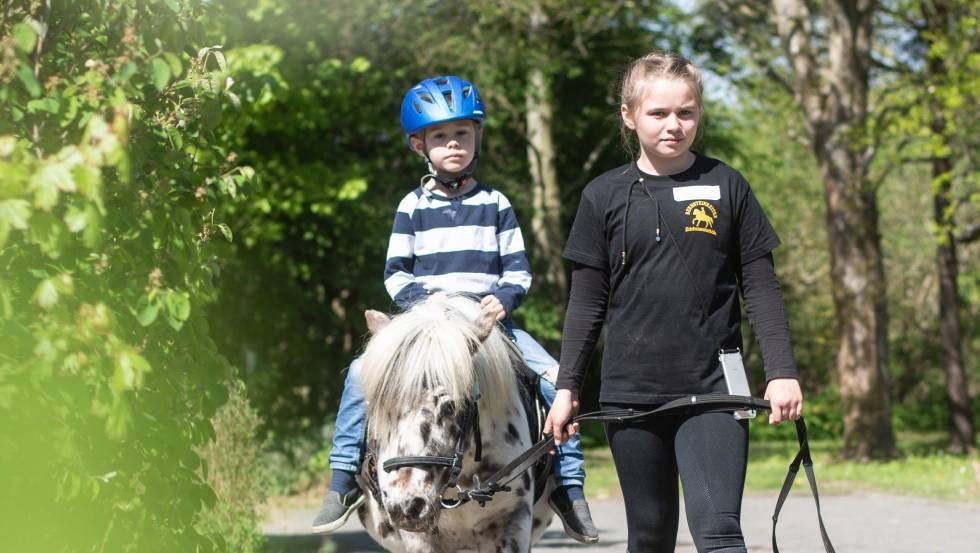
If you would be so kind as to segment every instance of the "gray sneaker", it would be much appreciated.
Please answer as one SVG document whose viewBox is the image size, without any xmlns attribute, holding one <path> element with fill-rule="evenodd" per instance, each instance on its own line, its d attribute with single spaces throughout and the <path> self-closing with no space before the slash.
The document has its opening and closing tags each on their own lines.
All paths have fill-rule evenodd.
<svg viewBox="0 0 980 553">
<path fill-rule="evenodd" d="M 352 513 L 365 502 L 365 496 L 358 487 L 342 496 L 338 491 L 329 491 L 324 499 L 321 507 L 312 524 L 312 533 L 326 533 L 334 531 L 344 525 Z"/>
<path fill-rule="evenodd" d="M 587 500 L 581 499 L 571 501 L 563 491 L 559 489 L 552 493 L 549 499 L 549 504 L 560 519 L 567 535 L 579 542 L 587 544 L 596 543 L 599 538 L 597 530 L 592 519 Z"/>
</svg>

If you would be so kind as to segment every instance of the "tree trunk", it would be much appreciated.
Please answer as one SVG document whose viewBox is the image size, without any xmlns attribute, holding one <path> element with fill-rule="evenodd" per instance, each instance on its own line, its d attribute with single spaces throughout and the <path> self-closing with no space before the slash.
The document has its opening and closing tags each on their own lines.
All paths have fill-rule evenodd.
<svg viewBox="0 0 980 553">
<path fill-rule="evenodd" d="M 527 153 L 532 183 L 532 202 L 533 210 L 531 222 L 534 249 L 533 254 L 538 266 L 544 268 L 543 274 L 539 274 L 546 284 L 546 297 L 558 301 L 564 301 L 567 293 L 567 282 L 561 255 L 562 244 L 560 194 L 555 160 L 556 154 L 553 138 L 553 98 L 550 81 L 543 67 L 544 57 L 539 54 L 532 59 L 525 98 L 527 111 L 526 119 L 528 143 Z M 543 40 L 540 36 L 548 22 L 547 15 L 543 12 L 540 2 L 534 2 L 530 16 L 530 45 L 540 45 Z M 532 49 L 542 53 L 541 47 Z"/>
<path fill-rule="evenodd" d="M 955 453 L 965 453 L 976 446 L 971 405 L 968 390 L 968 384 L 962 350 L 962 334 L 959 313 L 959 298 L 957 281 L 958 265 L 955 240 L 950 219 L 950 206 L 951 184 L 949 180 L 952 167 L 948 157 L 933 161 L 933 178 L 941 183 L 934 197 L 934 214 L 939 236 L 937 255 L 939 286 L 940 335 L 945 360 L 946 386 L 947 400 L 950 414 L 949 425 L 950 438 L 949 449 Z"/>
<path fill-rule="evenodd" d="M 896 454 L 894 436 L 891 424 L 887 363 L 887 322 L 884 268 L 880 243 L 876 197 L 867 177 L 868 153 L 862 152 L 860 135 L 866 125 L 874 0 L 826 2 L 827 50 L 825 56 L 814 44 L 813 14 L 804 0 L 776 0 L 773 14 L 795 78 L 792 88 L 803 113 L 808 136 L 820 168 L 825 192 L 832 287 L 840 344 L 837 361 L 840 378 L 844 426 L 843 457 L 854 459 L 889 458 Z"/>
<path fill-rule="evenodd" d="M 953 163 L 949 155 L 934 158 L 932 165 L 933 182 L 937 184 L 933 197 L 934 217 L 938 235 L 937 258 L 939 281 L 940 336 L 945 359 L 946 391 L 949 412 L 950 452 L 965 453 L 975 447 L 975 432 L 962 350 L 962 333 L 959 315 L 958 266 L 951 200 Z M 948 7 L 944 1 L 935 1 L 925 5 L 924 12 L 931 37 L 936 38 L 946 36 L 949 13 Z M 936 137 L 946 137 L 946 115 L 940 103 L 934 100 L 931 104 L 932 115 L 931 130 Z M 948 74 L 945 60 L 937 56 L 930 56 L 927 66 L 929 75 L 928 82 L 940 81 Z"/>
</svg>

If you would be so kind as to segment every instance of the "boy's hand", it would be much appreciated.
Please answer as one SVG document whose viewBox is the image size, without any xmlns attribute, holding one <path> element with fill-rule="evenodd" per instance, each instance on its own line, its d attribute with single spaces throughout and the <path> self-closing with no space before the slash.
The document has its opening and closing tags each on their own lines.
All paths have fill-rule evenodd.
<svg viewBox="0 0 980 553">
<path fill-rule="evenodd" d="M 484 309 L 494 314 L 496 321 L 502 321 L 506 316 L 506 312 L 500 300 L 495 295 L 491 294 L 482 298 L 481 305 Z"/>
<path fill-rule="evenodd" d="M 803 408 L 803 399 L 799 381 L 793 378 L 775 378 L 768 383 L 764 398 L 770 401 L 771 409 L 769 417 L 770 424 L 778 424 L 784 421 L 800 419 Z"/>
</svg>

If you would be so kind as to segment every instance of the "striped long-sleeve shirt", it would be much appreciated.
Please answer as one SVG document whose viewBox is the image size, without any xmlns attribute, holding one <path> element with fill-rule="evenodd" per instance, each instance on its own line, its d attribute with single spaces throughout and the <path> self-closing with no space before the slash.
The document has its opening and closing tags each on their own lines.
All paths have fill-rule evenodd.
<svg viewBox="0 0 980 553">
<path fill-rule="evenodd" d="M 468 292 L 483 296 L 492 293 L 499 298 L 508 316 L 522 303 L 530 287 L 531 276 L 521 231 L 512 206 L 505 195 L 481 183 L 463 195 L 449 198 L 418 187 L 403 198 L 398 206 L 389 243 L 384 278 L 386 289 L 398 306 L 404 309 L 434 292 Z"/>
</svg>

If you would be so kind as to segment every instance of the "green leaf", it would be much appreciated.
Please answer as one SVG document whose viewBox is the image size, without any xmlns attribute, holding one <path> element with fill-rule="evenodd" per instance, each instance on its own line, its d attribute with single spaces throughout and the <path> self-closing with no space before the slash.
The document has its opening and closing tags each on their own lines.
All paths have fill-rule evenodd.
<svg viewBox="0 0 980 553">
<path fill-rule="evenodd" d="M 63 219 L 68 229 L 71 233 L 77 233 L 83 230 L 88 225 L 88 219 L 86 211 L 76 205 L 70 205 L 66 211 Z"/>
<path fill-rule="evenodd" d="M 14 314 L 11 293 L 8 287 L 0 280 L 0 317 L 7 319 L 11 318 Z M 0 401 L 0 408 L 2 408 L 2 401 Z M 0 247 L 2 247 L 1 243 Z"/>
<path fill-rule="evenodd" d="M 233 242 L 233 236 L 232 232 L 230 228 L 227 224 L 221 223 L 217 225 L 219 229 L 225 238 L 229 242 Z"/>
<path fill-rule="evenodd" d="M 369 70 L 371 66 L 371 62 L 367 59 L 363 57 L 357 57 L 351 62 L 350 67 L 352 72 L 357 73 L 363 73 Z"/>
<path fill-rule="evenodd" d="M 110 438 L 121 440 L 126 436 L 129 427 L 132 423 L 132 415 L 126 398 L 122 395 L 115 395 L 113 403 L 109 415 L 106 421 L 106 431 Z"/>
<path fill-rule="evenodd" d="M 17 72 L 17 76 L 30 96 L 35 97 L 35 98 L 41 95 L 41 87 L 34 75 L 32 70 L 28 64 L 22 62 Z"/>
<path fill-rule="evenodd" d="M 61 256 L 62 251 L 67 244 L 68 237 L 63 223 L 54 216 L 49 213 L 43 212 L 34 213 L 28 232 L 28 241 L 38 245 L 42 252 L 52 259 L 56 259 Z"/>
<path fill-rule="evenodd" d="M 151 67 L 153 84 L 159 91 L 163 91 L 170 80 L 171 74 L 170 67 L 167 62 L 160 58 L 154 58 L 151 62 Z"/>
<path fill-rule="evenodd" d="M 339 200 L 356 200 L 367 190 L 368 186 L 367 180 L 363 178 L 354 178 L 343 183 L 337 195 Z"/>
<path fill-rule="evenodd" d="M 214 57 L 218 64 L 219 68 L 222 72 L 227 72 L 227 65 L 225 57 L 223 53 L 215 48 L 220 48 L 220 46 L 216 46 L 211 50 Z"/>
<path fill-rule="evenodd" d="M 11 31 L 16 47 L 26 53 L 30 53 L 34 50 L 37 40 L 37 35 L 32 27 L 26 23 L 19 23 L 14 25 Z"/>
<path fill-rule="evenodd" d="M 0 158 L 6 158 L 10 156 L 14 151 L 16 147 L 17 141 L 15 137 L 11 135 L 2 135 L 0 138 Z"/>
<path fill-rule="evenodd" d="M 19 230 L 25 230 L 28 225 L 28 221 L 32 214 L 30 203 L 26 200 L 16 198 L 7 200 L 0 201 L 0 222 L 6 223 L 9 227 Z"/>
<path fill-rule="evenodd" d="M 116 74 L 117 78 L 123 82 L 128 81 L 132 76 L 138 72 L 138 68 L 137 65 L 131 62 L 127 62 L 122 64 Z"/>
<path fill-rule="evenodd" d="M 188 318 L 191 310 L 189 295 L 185 292 L 179 292 L 171 290 L 166 294 L 164 303 L 166 320 L 173 329 L 179 331 Z"/>
<path fill-rule="evenodd" d="M 75 189 L 75 183 L 70 170 L 62 163 L 48 163 L 30 178 L 29 189 L 34 192 L 34 206 L 39 209 L 49 210 L 58 204 L 60 190 L 70 191 Z"/>
<path fill-rule="evenodd" d="M 83 244 L 90 249 L 95 249 L 99 243 L 101 238 L 102 218 L 96 206 L 90 203 L 85 206 L 85 211 L 87 223 L 82 236 Z"/>
<path fill-rule="evenodd" d="M 113 375 L 112 387 L 117 392 L 128 390 L 138 389 L 142 387 L 143 379 L 145 373 L 150 372 L 150 366 L 146 359 L 134 351 L 130 350 L 124 350 L 115 357 L 115 369 Z"/>
<path fill-rule="evenodd" d="M 203 129 L 210 132 L 220 124 L 222 118 L 222 114 L 220 102 L 216 100 L 209 100 L 202 105 L 200 111 L 200 123 Z"/>
<path fill-rule="evenodd" d="M 163 55 L 169 65 L 170 70 L 172 78 L 177 78 L 182 74 L 183 70 L 182 62 L 178 56 L 170 52 L 165 52 Z"/>
<path fill-rule="evenodd" d="M 142 326 L 147 327 L 155 321 L 159 312 L 159 305 L 155 300 L 151 300 L 145 296 L 141 298 L 137 308 L 137 320 Z"/>
<path fill-rule="evenodd" d="M 96 202 L 101 206 L 101 173 L 98 168 L 92 166 L 87 164 L 77 164 L 72 169 L 72 177 L 80 194 L 84 197 Z"/>
<path fill-rule="evenodd" d="M 47 310 L 54 306 L 58 301 L 59 295 L 55 285 L 52 279 L 44 279 L 38 285 L 33 296 L 33 300 L 40 308 Z"/>
<path fill-rule="evenodd" d="M 29 101 L 26 105 L 28 113 L 49 112 L 47 113 L 57 114 L 60 109 L 60 104 L 57 98 L 46 97 L 48 98 L 37 99 Z"/>
<path fill-rule="evenodd" d="M 165 0 L 165 4 L 175 13 L 180 13 L 181 7 L 179 0 Z"/>
</svg>

